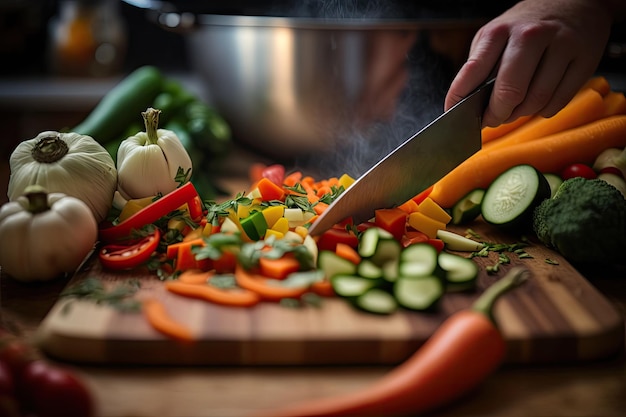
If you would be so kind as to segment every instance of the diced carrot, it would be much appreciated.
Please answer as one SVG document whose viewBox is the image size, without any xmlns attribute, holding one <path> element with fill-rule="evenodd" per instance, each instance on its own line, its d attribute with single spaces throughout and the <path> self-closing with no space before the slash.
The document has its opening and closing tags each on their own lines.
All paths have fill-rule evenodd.
<svg viewBox="0 0 626 417">
<path fill-rule="evenodd" d="M 317 281 L 311 284 L 310 290 L 315 294 L 324 297 L 331 297 L 336 296 L 332 285 L 330 281 L 325 279 L 326 280 Z"/>
<path fill-rule="evenodd" d="M 328 185 L 323 185 L 316 189 L 316 195 L 319 197 L 321 197 L 327 194 L 331 194 L 332 192 L 331 187 Z"/>
<path fill-rule="evenodd" d="M 170 292 L 187 297 L 200 299 L 214 303 L 227 306 L 244 307 L 250 307 L 260 303 L 260 296 L 255 292 L 242 288 L 224 289 L 208 284 L 201 285 L 195 284 L 191 284 L 179 281 L 166 281 L 165 288 Z"/>
<path fill-rule="evenodd" d="M 274 200 L 283 200 L 285 196 L 285 192 L 284 189 L 267 178 L 263 178 L 259 180 L 256 187 L 257 187 L 261 195 L 263 200 L 267 201 Z"/>
<path fill-rule="evenodd" d="M 336 244 L 336 249 L 335 251 L 337 255 L 355 264 L 360 264 L 361 258 L 357 251 L 353 247 L 341 242 Z"/>
<path fill-rule="evenodd" d="M 404 203 L 397 207 L 402 210 L 407 214 L 409 214 L 413 212 L 418 211 L 418 203 L 416 203 L 413 199 L 409 199 Z"/>
<path fill-rule="evenodd" d="M 329 206 L 330 205 L 326 203 L 321 201 L 317 201 L 317 202 L 313 208 L 315 212 L 317 215 L 321 215 Z"/>
<path fill-rule="evenodd" d="M 407 216 L 406 212 L 398 208 L 391 208 L 389 209 L 381 209 L 375 210 L 375 216 L 374 223 L 379 227 L 387 231 L 393 235 L 395 239 L 399 241 L 404 234 L 406 227 Z"/>
<path fill-rule="evenodd" d="M 244 288 L 257 293 L 262 299 L 269 301 L 279 301 L 286 298 L 299 298 L 310 289 L 308 286 L 296 287 L 275 285 L 269 282 L 267 278 L 261 275 L 252 273 L 245 270 L 242 266 L 237 266 L 235 270 L 235 277 L 238 285 Z"/>
<path fill-rule="evenodd" d="M 285 186 L 289 187 L 293 187 L 298 183 L 299 183 L 302 178 L 303 174 L 299 171 L 296 171 L 291 173 L 285 177 L 283 182 Z"/>
<path fill-rule="evenodd" d="M 285 279 L 290 273 L 297 272 L 300 268 L 300 262 L 292 256 L 284 256 L 277 259 L 272 259 L 265 257 L 261 257 L 259 260 L 259 271 L 261 275 L 271 278 L 278 279 Z"/>
<path fill-rule="evenodd" d="M 156 299 L 153 298 L 142 301 L 142 311 L 148 322 L 154 329 L 167 336 L 183 342 L 193 342 L 195 339 L 190 329 L 181 323 L 174 320 L 167 312 L 163 303 Z"/>
<path fill-rule="evenodd" d="M 176 258 L 181 247 L 188 246 L 205 246 L 206 244 L 203 238 L 197 238 L 195 239 L 185 240 L 181 242 L 173 243 L 167 246 L 166 251 L 166 255 L 168 259 L 172 259 Z"/>
</svg>

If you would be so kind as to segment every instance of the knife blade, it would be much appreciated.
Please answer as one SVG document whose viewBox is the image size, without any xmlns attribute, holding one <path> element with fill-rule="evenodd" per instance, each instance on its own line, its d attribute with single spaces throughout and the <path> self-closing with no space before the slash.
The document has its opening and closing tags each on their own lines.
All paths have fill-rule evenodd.
<svg viewBox="0 0 626 417">
<path fill-rule="evenodd" d="M 352 217 L 355 224 L 372 218 L 376 209 L 390 208 L 401 204 L 428 188 L 481 148 L 481 131 L 482 115 L 487 105 L 495 80 L 491 79 L 409 138 L 370 168 L 332 202 L 329 206 L 313 223 L 309 229 L 309 235 L 318 235 L 348 217 Z"/>
</svg>

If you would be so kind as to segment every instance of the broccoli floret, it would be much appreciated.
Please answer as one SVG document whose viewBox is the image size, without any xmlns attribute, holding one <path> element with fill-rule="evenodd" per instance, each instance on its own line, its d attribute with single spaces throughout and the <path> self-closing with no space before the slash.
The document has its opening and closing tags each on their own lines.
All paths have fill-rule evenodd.
<svg viewBox="0 0 626 417">
<path fill-rule="evenodd" d="M 600 179 L 590 180 L 578 177 L 564 181 L 551 199 L 544 200 L 534 211 L 533 220 L 533 228 L 539 240 L 547 246 L 555 249 L 570 261 L 578 263 L 623 263 L 626 252 L 626 199 L 615 187 Z"/>
</svg>

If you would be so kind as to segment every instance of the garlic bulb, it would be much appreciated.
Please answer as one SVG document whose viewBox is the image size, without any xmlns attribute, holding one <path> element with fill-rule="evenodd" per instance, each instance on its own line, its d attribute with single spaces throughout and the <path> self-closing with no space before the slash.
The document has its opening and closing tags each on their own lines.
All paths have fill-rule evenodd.
<svg viewBox="0 0 626 417">
<path fill-rule="evenodd" d="M 106 218 L 112 205 L 113 195 L 117 185 L 117 173 L 114 161 L 106 149 L 91 137 L 72 132 L 68 133 L 61 133 L 54 131 L 44 131 L 32 139 L 21 142 L 13 152 L 10 158 L 10 178 L 8 188 L 8 197 L 12 201 L 23 195 L 26 188 L 31 185 L 40 185 L 51 193 L 62 193 L 80 199 L 90 208 L 98 222 Z"/>
<path fill-rule="evenodd" d="M 157 129 L 160 113 L 158 109 L 149 108 L 143 114 L 145 125 L 145 131 L 129 137 L 120 144 L 117 155 L 118 183 L 118 191 L 124 199 L 135 199 L 169 193 L 174 190 L 181 184 L 189 180 L 192 170 L 192 161 L 186 149 L 178 137 L 173 131 L 164 129 Z"/>
</svg>

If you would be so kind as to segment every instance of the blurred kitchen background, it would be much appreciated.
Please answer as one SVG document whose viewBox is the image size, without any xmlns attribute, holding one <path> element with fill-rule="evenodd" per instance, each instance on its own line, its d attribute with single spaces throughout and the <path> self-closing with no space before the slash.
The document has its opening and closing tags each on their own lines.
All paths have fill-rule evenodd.
<svg viewBox="0 0 626 417">
<path fill-rule="evenodd" d="M 484 1 L 452 0 L 401 2 L 402 8 L 387 7 L 386 1 L 327 1 L 273 2 L 232 0 L 224 2 L 173 1 L 179 10 L 193 12 L 157 15 L 142 7 L 165 2 L 102 0 L 0 0 L 0 121 L 3 131 L 0 147 L 0 157 L 5 161 L 17 142 L 31 138 L 43 130 L 59 129 L 77 124 L 121 78 L 139 66 L 150 64 L 177 78 L 204 99 L 211 101 L 210 90 L 192 66 L 193 54 L 202 53 L 189 47 L 185 33 L 175 30 L 168 30 L 166 26 L 185 26 L 196 12 L 232 15 L 285 15 L 303 13 L 323 14 L 334 18 L 353 17 L 352 12 L 373 14 L 377 17 L 426 17 L 467 19 L 475 24 L 465 26 L 461 36 L 442 38 L 437 53 L 445 57 L 428 66 L 437 77 L 432 78 L 429 88 L 437 88 L 439 92 L 427 105 L 431 110 L 424 116 L 428 121 L 441 112 L 441 102 L 446 86 L 456 67 L 463 59 L 476 22 L 491 18 L 511 4 L 506 1 Z M 626 24 L 615 25 L 611 39 L 598 72 L 607 75 L 614 90 L 626 90 Z"/>
</svg>

